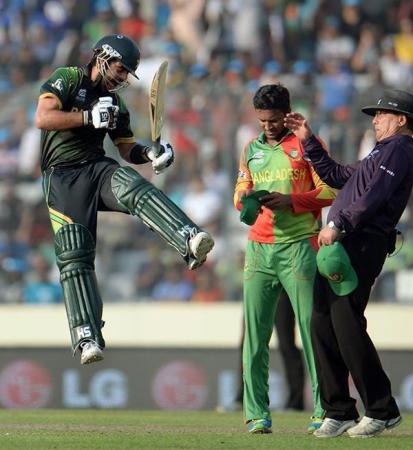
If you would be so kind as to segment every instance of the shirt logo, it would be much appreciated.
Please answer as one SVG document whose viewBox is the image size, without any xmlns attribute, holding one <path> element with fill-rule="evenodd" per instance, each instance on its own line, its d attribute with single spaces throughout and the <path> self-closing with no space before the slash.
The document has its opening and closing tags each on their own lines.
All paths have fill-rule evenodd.
<svg viewBox="0 0 413 450">
<path fill-rule="evenodd" d="M 86 94 L 87 93 L 86 89 L 80 89 L 77 94 L 76 96 L 76 100 L 80 102 L 85 102 Z"/>
<path fill-rule="evenodd" d="M 238 178 L 246 178 L 246 172 L 242 170 L 239 170 L 238 174 Z"/>
<path fill-rule="evenodd" d="M 63 80 L 60 78 L 53 82 L 51 86 L 56 89 L 60 92 L 64 91 L 63 90 Z"/>
<path fill-rule="evenodd" d="M 385 171 L 388 174 L 392 176 L 395 176 L 395 173 L 389 169 L 388 170 L 385 166 L 381 165 L 380 164 L 380 169 Z"/>
<path fill-rule="evenodd" d="M 253 161 L 256 162 L 258 164 L 262 164 L 264 161 L 264 151 L 259 151 L 251 155 L 249 162 Z"/>
<path fill-rule="evenodd" d="M 293 159 L 297 159 L 299 155 L 299 151 L 296 149 L 291 149 L 289 153 L 289 156 Z"/>
</svg>

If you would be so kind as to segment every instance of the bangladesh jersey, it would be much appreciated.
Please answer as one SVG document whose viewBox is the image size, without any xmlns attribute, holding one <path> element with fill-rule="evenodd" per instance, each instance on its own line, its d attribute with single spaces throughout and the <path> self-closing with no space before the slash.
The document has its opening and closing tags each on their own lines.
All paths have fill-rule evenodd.
<svg viewBox="0 0 413 450">
<path fill-rule="evenodd" d="M 61 110 L 69 112 L 85 110 L 90 110 L 100 97 L 109 96 L 113 98 L 113 104 L 119 106 L 119 113 L 116 130 L 96 129 L 92 126 L 87 126 L 63 130 L 42 130 L 41 137 L 41 167 L 42 171 L 52 166 L 72 165 L 101 158 L 104 154 L 103 142 L 107 132 L 115 144 L 122 143 L 134 143 L 135 139 L 131 130 L 129 113 L 122 99 L 116 93 L 102 92 L 101 87 L 90 79 L 90 66 L 83 67 L 68 67 L 58 68 L 45 83 L 41 86 L 40 97 L 53 97 L 57 98 Z"/>
<path fill-rule="evenodd" d="M 289 131 L 275 147 L 266 142 L 264 132 L 247 144 L 243 150 L 239 165 L 239 172 L 235 188 L 234 201 L 235 206 L 240 210 L 242 206 L 240 201 L 243 193 L 248 190 L 264 190 L 286 194 L 291 194 L 292 204 L 291 208 L 273 211 L 265 207 L 262 208 L 263 212 L 259 214 L 255 224 L 250 227 L 248 239 L 262 243 L 290 243 L 316 235 L 319 230 L 321 214 L 321 208 L 330 205 L 335 197 L 335 190 L 331 188 L 320 180 L 310 164 L 303 157 L 303 148 L 298 138 Z"/>
</svg>

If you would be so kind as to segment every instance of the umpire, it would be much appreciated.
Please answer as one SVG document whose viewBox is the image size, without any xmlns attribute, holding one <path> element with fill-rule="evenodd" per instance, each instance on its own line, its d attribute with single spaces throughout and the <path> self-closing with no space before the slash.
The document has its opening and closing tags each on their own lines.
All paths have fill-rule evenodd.
<svg viewBox="0 0 413 450">
<path fill-rule="evenodd" d="M 291 113 L 286 119 L 286 123 L 304 143 L 305 150 L 321 179 L 331 186 L 341 190 L 332 205 L 327 218 L 328 224 L 319 233 L 319 242 L 322 246 L 317 259 L 319 272 L 316 276 L 314 306 L 311 326 L 323 407 L 326 411 L 326 417 L 320 429 L 314 432 L 314 436 L 327 438 L 339 436 L 346 431 L 352 437 L 370 437 L 401 424 L 401 415 L 391 392 L 391 384 L 383 369 L 377 352 L 367 332 L 367 323 L 364 313 L 373 284 L 382 269 L 386 256 L 394 250 L 396 235 L 395 228 L 407 204 L 413 184 L 413 95 L 399 90 L 386 90 L 375 105 L 364 107 L 362 111 L 371 116 L 377 140 L 375 147 L 363 160 L 351 165 L 340 165 L 331 159 L 314 136 L 304 117 L 297 113 Z M 350 397 L 348 382 L 350 372 L 365 408 L 365 415 L 359 422 L 355 399 Z"/>
<path fill-rule="evenodd" d="M 80 348 L 82 365 L 102 360 L 105 343 L 102 334 L 102 302 L 96 281 L 94 265 L 97 218 L 98 211 L 114 211 L 136 215 L 149 227 L 175 248 L 188 264 L 189 269 L 194 269 L 202 265 L 213 245 L 212 237 L 198 227 L 166 196 L 131 167 L 121 167 L 118 162 L 105 156 L 103 143 L 107 134 L 113 142 L 124 160 L 130 163 L 139 164 L 151 162 L 155 173 L 160 173 L 173 162 L 173 148 L 168 142 L 160 141 L 160 152 L 155 154 L 152 147 L 145 146 L 137 142 L 131 129 L 129 112 L 117 91 L 128 85 L 128 76 L 134 76 L 140 61 L 140 52 L 134 41 L 120 34 L 101 37 L 94 47 L 90 63 L 83 67 L 59 67 L 42 86 L 36 112 L 36 126 L 41 129 L 41 168 L 43 176 L 43 190 L 55 236 L 55 248 L 74 353 Z"/>
</svg>

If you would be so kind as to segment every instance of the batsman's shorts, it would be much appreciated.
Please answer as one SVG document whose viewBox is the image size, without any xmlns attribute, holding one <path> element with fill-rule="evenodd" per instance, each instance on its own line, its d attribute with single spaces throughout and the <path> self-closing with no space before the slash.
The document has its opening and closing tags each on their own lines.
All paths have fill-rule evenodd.
<svg viewBox="0 0 413 450">
<path fill-rule="evenodd" d="M 126 209 L 119 204 L 112 191 L 111 178 L 114 171 L 121 166 L 115 160 L 105 157 L 100 160 L 77 165 L 70 167 L 52 167 L 46 170 L 43 175 L 43 189 L 53 228 L 55 233 L 63 225 L 71 223 L 77 223 L 86 227 L 96 241 L 97 211 L 115 211 L 129 213 Z"/>
</svg>

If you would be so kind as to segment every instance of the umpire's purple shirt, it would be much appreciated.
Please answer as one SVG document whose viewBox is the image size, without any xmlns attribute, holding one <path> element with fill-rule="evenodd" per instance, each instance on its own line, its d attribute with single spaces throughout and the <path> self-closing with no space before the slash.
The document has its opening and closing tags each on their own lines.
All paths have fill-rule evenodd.
<svg viewBox="0 0 413 450">
<path fill-rule="evenodd" d="M 318 140 L 313 135 L 303 144 L 306 157 L 310 160 L 321 179 L 329 185 L 340 190 L 328 213 L 327 221 L 333 221 L 338 228 L 347 232 L 353 231 L 357 229 L 368 228 L 387 233 L 395 228 L 407 204 L 413 185 L 413 137 L 406 135 L 397 134 L 377 142 L 371 153 L 362 160 L 352 165 L 340 165 L 330 158 Z"/>
</svg>

